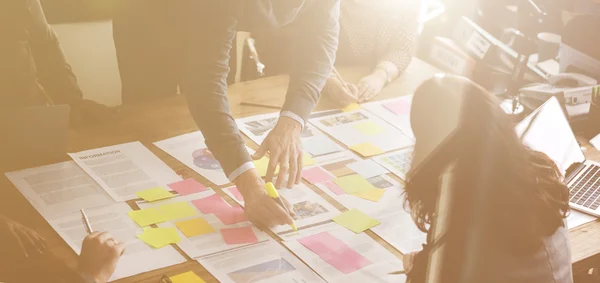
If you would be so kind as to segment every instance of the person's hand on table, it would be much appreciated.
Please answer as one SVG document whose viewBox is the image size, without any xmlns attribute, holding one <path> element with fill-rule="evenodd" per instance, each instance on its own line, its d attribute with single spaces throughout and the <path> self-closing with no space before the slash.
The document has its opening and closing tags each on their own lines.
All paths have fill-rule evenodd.
<svg viewBox="0 0 600 283">
<path fill-rule="evenodd" d="M 269 164 L 267 170 L 266 181 L 270 183 L 273 179 L 277 168 L 279 165 L 279 172 L 275 186 L 277 188 L 284 186 L 291 188 L 300 182 L 303 163 L 303 153 L 300 138 L 302 130 L 302 126 L 292 118 L 281 116 L 275 127 L 270 132 L 252 158 L 256 160 L 260 159 L 268 153 L 270 154 Z M 288 181 L 284 184 L 285 179 Z"/>
<path fill-rule="evenodd" d="M 104 283 L 108 281 L 115 270 L 118 261 L 125 251 L 124 243 L 121 243 L 113 239 L 111 235 L 105 232 L 94 232 L 86 237 L 83 242 L 81 253 L 78 264 L 78 272 L 83 276 L 88 277 L 98 283 Z"/>
<path fill-rule="evenodd" d="M 361 103 L 367 101 L 371 99 L 380 93 L 386 83 L 386 78 L 377 74 L 372 74 L 362 78 L 357 84 L 358 88 L 358 101 Z"/>
<path fill-rule="evenodd" d="M 20 249 L 25 257 L 36 256 L 42 255 L 46 249 L 46 243 L 44 239 L 33 230 L 3 215 L 0 215 L 0 239 L 3 239 L 3 244 L 9 245 L 12 247 Z"/>
<path fill-rule="evenodd" d="M 335 77 L 330 77 L 327 81 L 325 86 L 323 90 L 324 95 L 330 100 L 333 106 L 337 107 L 342 108 L 351 104 L 358 102 L 358 88 L 356 85 L 344 82 Z"/>
<path fill-rule="evenodd" d="M 267 195 L 265 188 L 265 184 L 256 170 L 257 169 L 251 169 L 241 174 L 241 175 L 233 181 L 244 198 L 244 208 L 246 216 L 252 223 L 261 228 L 268 228 L 280 225 L 291 225 L 293 221 L 292 217 L 295 216 L 291 206 L 286 200 L 282 198 L 286 206 L 290 211 L 291 215 L 286 212 L 274 199 Z"/>
</svg>

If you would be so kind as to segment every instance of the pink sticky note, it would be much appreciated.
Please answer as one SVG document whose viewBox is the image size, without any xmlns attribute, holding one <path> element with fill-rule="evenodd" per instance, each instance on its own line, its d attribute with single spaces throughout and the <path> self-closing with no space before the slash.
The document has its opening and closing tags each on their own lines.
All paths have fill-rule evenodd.
<svg viewBox="0 0 600 283">
<path fill-rule="evenodd" d="M 388 103 L 384 103 L 383 106 L 389 110 L 397 115 L 406 115 L 410 113 L 411 105 L 408 101 L 402 99 L 397 101 Z"/>
<path fill-rule="evenodd" d="M 207 188 L 203 185 L 195 180 L 190 178 L 185 180 L 174 183 L 168 185 L 172 190 L 176 191 L 179 195 L 183 196 L 195 193 L 201 192 L 207 190 Z"/>
<path fill-rule="evenodd" d="M 216 213 L 227 210 L 232 207 L 227 203 L 219 195 L 215 194 L 214 195 L 201 199 L 193 200 L 192 203 L 194 205 L 204 214 Z"/>
<path fill-rule="evenodd" d="M 327 232 L 324 232 L 299 239 L 298 241 L 307 248 L 316 254 L 322 259 L 343 273 L 346 274 L 353 272 L 371 264 L 369 260 L 365 258 L 352 249 L 346 244 L 333 236 Z"/>
<path fill-rule="evenodd" d="M 231 187 L 233 188 L 229 188 L 229 192 L 239 201 L 244 201 L 242 194 L 239 191 L 237 187 Z"/>
<path fill-rule="evenodd" d="M 259 242 L 254 232 L 250 226 L 246 227 L 232 228 L 225 228 L 220 230 L 224 240 L 228 245 L 249 244 Z"/>
<path fill-rule="evenodd" d="M 315 167 L 309 168 L 308 168 L 302 171 L 302 177 L 308 181 L 313 184 L 321 183 L 327 181 L 333 180 L 335 177 L 331 174 L 322 168 L 318 166 Z"/>
<path fill-rule="evenodd" d="M 237 223 L 247 221 L 244 211 L 241 207 L 237 206 L 235 207 L 231 207 L 227 209 L 219 211 L 214 213 L 220 220 L 223 224 L 228 225 L 236 224 Z"/>
<path fill-rule="evenodd" d="M 337 195 L 341 195 L 345 194 L 344 190 L 342 189 L 336 184 L 332 181 L 328 181 L 323 183 L 327 188 Z"/>
</svg>

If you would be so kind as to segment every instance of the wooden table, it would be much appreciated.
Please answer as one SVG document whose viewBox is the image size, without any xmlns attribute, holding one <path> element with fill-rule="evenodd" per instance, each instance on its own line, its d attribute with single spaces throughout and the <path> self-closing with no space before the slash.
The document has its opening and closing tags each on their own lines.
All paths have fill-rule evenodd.
<svg viewBox="0 0 600 283">
<path fill-rule="evenodd" d="M 191 118 L 184 98 L 179 96 L 172 97 L 148 102 L 130 109 L 124 107 L 119 121 L 113 125 L 71 132 L 69 148 L 71 152 L 134 141 L 140 141 L 162 160 L 183 177 L 193 177 L 205 184 L 211 184 L 207 180 L 161 150 L 154 146 L 153 142 L 197 130 L 196 124 Z M 280 106 L 283 102 L 288 80 L 287 76 L 277 76 L 238 84 L 230 86 L 230 95 L 231 109 L 234 117 L 242 117 L 271 112 L 276 110 L 259 107 L 239 105 L 242 101 Z M 23 216 L 19 220 L 24 221 L 26 225 L 32 227 L 47 239 L 51 252 L 71 266 L 75 265 L 77 256 L 14 187 L 8 184 L 3 176 L 0 186 L 6 186 L 5 190 L 17 215 Z M 571 231 L 571 239 L 574 267 L 581 271 L 590 266 L 592 257 L 600 253 L 600 220 L 579 227 Z M 421 82 L 431 77 L 437 70 L 424 62 L 415 59 L 404 75 L 384 89 L 382 93 L 377 99 L 382 99 L 411 94 Z M 157 283 L 163 274 L 170 276 L 191 270 L 195 272 L 207 282 L 218 282 L 200 264 L 188 258 L 187 262 L 181 264 L 123 279 L 116 282 L 138 282 Z M 339 70 L 345 80 L 355 81 L 368 72 L 363 68 L 349 68 Z M 369 235 L 397 256 L 402 254 L 368 230 Z M 600 160 L 600 153 L 587 145 L 588 149 L 586 155 L 591 159 Z M 343 208 L 320 190 L 314 190 L 341 210 Z M 324 110 L 330 108 L 326 101 L 321 101 L 316 110 Z M 247 143 L 256 150 L 256 145 L 247 138 Z M 128 202 L 134 207 L 134 202 Z M 227 201 L 234 202 L 227 197 Z"/>
</svg>

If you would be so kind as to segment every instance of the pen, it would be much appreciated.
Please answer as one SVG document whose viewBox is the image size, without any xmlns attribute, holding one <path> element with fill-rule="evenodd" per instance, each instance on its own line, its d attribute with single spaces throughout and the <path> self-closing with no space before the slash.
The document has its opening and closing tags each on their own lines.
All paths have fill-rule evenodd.
<svg viewBox="0 0 600 283">
<path fill-rule="evenodd" d="M 89 234 L 93 233 L 93 230 L 90 223 L 88 218 L 84 210 L 85 209 L 80 209 L 81 214 L 82 218 L 83 223 L 84 222 L 86 230 L 88 233 Z"/>
<path fill-rule="evenodd" d="M 277 202 L 288 214 L 289 215 L 290 214 L 289 210 L 286 206 L 282 199 L 280 198 L 278 193 L 277 190 L 272 183 L 273 182 L 269 182 L 265 184 L 265 188 L 267 192 L 267 194 Z M 298 231 L 296 226 L 295 221 L 292 220 L 292 222 L 291 226 L 293 230 L 297 232 Z"/>
<path fill-rule="evenodd" d="M 403 270 L 399 270 L 401 271 L 397 271 L 389 273 L 389 275 L 400 275 L 405 274 L 407 273 Z"/>
<path fill-rule="evenodd" d="M 345 82 L 342 78 L 341 76 L 335 67 L 332 70 L 332 71 L 337 78 L 342 84 L 345 90 L 350 94 L 352 94 L 352 93 L 348 87 L 346 86 Z"/>
</svg>

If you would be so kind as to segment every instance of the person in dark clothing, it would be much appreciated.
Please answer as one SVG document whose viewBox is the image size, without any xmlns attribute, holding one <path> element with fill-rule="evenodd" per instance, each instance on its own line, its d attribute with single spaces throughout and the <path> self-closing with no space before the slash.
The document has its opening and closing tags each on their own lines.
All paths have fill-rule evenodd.
<svg viewBox="0 0 600 283">
<path fill-rule="evenodd" d="M 91 101 L 82 98 L 82 93 L 75 76 L 65 57 L 57 36 L 47 22 L 39 0 L 2 0 L 0 4 L 0 111 L 12 110 L 24 107 L 52 104 L 69 104 L 71 108 L 71 119 L 74 126 L 84 125 L 104 121 L 112 117 L 110 110 L 106 107 Z"/>
<path fill-rule="evenodd" d="M 198 126 L 204 135 L 209 149 L 219 161 L 230 180 L 235 183 L 245 199 L 245 210 L 249 219 L 258 225 L 271 226 L 293 223 L 291 217 L 265 193 L 264 182 L 254 168 L 252 160 L 270 153 L 270 161 L 266 181 L 272 181 L 277 165 L 280 169 L 276 186 L 290 188 L 301 180 L 302 156 L 300 133 L 320 96 L 320 92 L 331 72 L 338 42 L 340 0 L 289 0 L 285 1 L 259 0 L 238 1 L 228 0 L 211 1 L 207 0 L 129 0 L 115 16 L 114 34 L 124 95 L 137 95 L 139 100 L 149 97 L 175 93 L 178 84 L 187 98 L 190 111 Z M 293 63 L 288 90 L 279 121 L 252 158 L 247 151 L 244 140 L 238 129 L 229 108 L 226 79 L 229 72 L 230 49 L 238 26 L 254 28 L 278 28 L 292 22 L 302 26 L 302 32 L 293 41 Z M 126 104 L 131 99 L 124 96 L 123 100 Z"/>
</svg>

